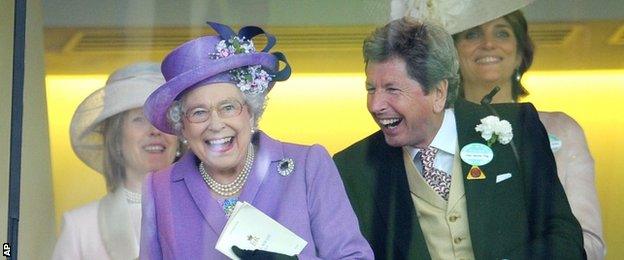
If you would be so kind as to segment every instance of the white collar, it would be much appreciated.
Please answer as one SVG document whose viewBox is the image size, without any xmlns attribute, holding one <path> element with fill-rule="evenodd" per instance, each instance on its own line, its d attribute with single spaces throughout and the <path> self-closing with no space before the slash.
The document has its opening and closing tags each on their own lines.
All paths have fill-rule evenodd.
<svg viewBox="0 0 624 260">
<path fill-rule="evenodd" d="M 442 124 L 431 143 L 430 146 L 434 147 L 447 153 L 453 155 L 455 155 L 457 144 L 457 133 L 455 117 L 453 108 L 447 108 L 444 112 Z M 411 146 L 406 146 L 413 158 L 421 149 Z"/>
</svg>

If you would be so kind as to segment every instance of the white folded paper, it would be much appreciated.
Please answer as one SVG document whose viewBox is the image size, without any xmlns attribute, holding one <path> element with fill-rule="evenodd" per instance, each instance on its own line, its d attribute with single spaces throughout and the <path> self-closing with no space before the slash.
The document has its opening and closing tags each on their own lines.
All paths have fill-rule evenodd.
<svg viewBox="0 0 624 260">
<path fill-rule="evenodd" d="M 214 248 L 221 252 L 232 259 L 240 259 L 232 252 L 231 247 L 234 245 L 242 249 L 247 249 L 251 250 L 258 249 L 288 255 L 293 255 L 298 254 L 308 245 L 306 241 L 276 221 L 248 203 L 239 201 L 232 212 Z"/>
</svg>

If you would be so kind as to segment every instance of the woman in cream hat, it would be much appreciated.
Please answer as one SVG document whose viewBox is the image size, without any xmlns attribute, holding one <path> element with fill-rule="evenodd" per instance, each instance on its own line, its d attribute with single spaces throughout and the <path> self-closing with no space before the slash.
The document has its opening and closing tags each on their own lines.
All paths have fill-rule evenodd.
<svg viewBox="0 0 624 260">
<path fill-rule="evenodd" d="M 157 63 L 136 63 L 116 71 L 110 76 L 105 86 L 88 96 L 78 107 L 71 121 L 70 132 L 72 147 L 77 156 L 86 164 L 104 176 L 109 193 L 101 199 L 64 214 L 62 230 L 54 251 L 53 259 L 134 259 L 138 258 L 141 209 L 141 190 L 143 179 L 148 172 L 159 170 L 171 164 L 174 160 L 178 144 L 176 136 L 166 134 L 153 127 L 144 115 L 142 107 L 145 100 L 164 80 Z"/>
<path fill-rule="evenodd" d="M 141 259 L 228 259 L 214 247 L 237 201 L 246 201 L 306 241 L 307 245 L 297 255 L 304 259 L 373 259 L 372 250 L 358 228 L 358 222 L 352 209 L 336 167 L 327 151 L 320 145 L 304 146 L 277 141 L 256 128 L 265 106 L 266 96 L 276 81 L 286 80 L 290 75 L 290 69 L 283 53 L 267 53 L 275 43 L 275 38 L 256 26 L 243 27 L 236 35 L 228 26 L 216 23 L 209 23 L 218 35 L 201 37 L 182 44 L 165 57 L 161 68 L 167 81 L 146 100 L 145 112 L 154 126 L 166 133 L 178 134 L 188 141 L 189 150 L 171 167 L 149 175 L 145 180 L 141 246 Z M 257 35 L 266 35 L 268 44 L 260 51 L 256 51 L 251 39 Z M 254 247 L 245 241 L 235 244 L 242 248 Z M 278 62 L 284 63 L 284 69 L 278 70 Z M 235 251 L 240 258 L 248 253 Z"/>
<path fill-rule="evenodd" d="M 393 15 L 406 15 L 432 18 L 440 21 L 453 36 L 459 57 L 462 82 L 459 93 L 467 100 L 477 103 L 497 85 L 501 89 L 492 99 L 492 103 L 516 102 L 522 97 L 529 95 L 520 80 L 533 61 L 534 47 L 528 32 L 527 22 L 520 9 L 534 0 L 527 0 L 483 1 L 484 0 L 443 1 L 427 6 L 425 1 L 393 0 Z M 558 177 L 565 191 L 573 213 L 583 229 L 584 246 L 588 259 L 603 259 L 606 252 L 603 236 L 600 208 L 596 190 L 594 161 L 588 147 L 583 129 L 573 118 L 562 112 L 551 112 L 539 111 L 539 117 L 548 133 L 557 166 Z"/>
</svg>

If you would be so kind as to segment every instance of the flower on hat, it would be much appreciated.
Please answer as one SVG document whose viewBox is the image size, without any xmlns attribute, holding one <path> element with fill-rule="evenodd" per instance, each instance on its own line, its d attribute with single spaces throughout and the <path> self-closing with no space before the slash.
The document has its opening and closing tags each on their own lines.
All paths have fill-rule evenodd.
<svg viewBox="0 0 624 260">
<path fill-rule="evenodd" d="M 475 128 L 476 132 L 481 132 L 481 137 L 487 141 L 487 145 L 490 146 L 497 141 L 503 145 L 507 144 L 512 140 L 513 136 L 512 128 L 510 123 L 506 120 L 501 120 L 496 116 L 488 116 L 481 119 L 481 124 L 478 124 Z"/>
<path fill-rule="evenodd" d="M 259 94 L 264 92 L 269 86 L 270 81 L 272 80 L 272 76 L 264 70 L 262 69 L 261 65 L 252 65 L 231 70 L 230 74 L 233 80 L 237 82 L 237 86 L 242 92 L 246 93 Z M 234 36 L 229 39 L 220 41 L 215 48 L 216 52 L 213 56 L 217 59 L 224 58 L 236 54 L 254 53 L 256 50 L 252 41 L 243 37 Z"/>
</svg>

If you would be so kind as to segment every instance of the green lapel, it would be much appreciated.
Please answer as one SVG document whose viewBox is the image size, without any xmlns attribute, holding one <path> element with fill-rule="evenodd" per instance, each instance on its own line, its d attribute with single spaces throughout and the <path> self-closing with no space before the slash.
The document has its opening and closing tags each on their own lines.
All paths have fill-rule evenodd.
<svg viewBox="0 0 624 260">
<path fill-rule="evenodd" d="M 500 174 L 511 173 L 516 179 L 520 178 L 512 149 L 509 144 L 503 145 L 497 142 L 491 146 L 494 156 L 490 163 L 479 167 L 487 177 L 482 180 L 469 180 L 465 177 L 472 166 L 462 161 L 462 170 L 466 196 L 468 217 L 474 255 L 478 259 L 488 258 L 492 248 L 498 242 L 492 240 L 495 236 L 490 233 L 497 229 L 491 223 L 497 223 L 498 214 L 514 204 L 501 198 L 500 194 L 514 192 L 515 185 L 507 189 L 506 183 L 499 186 L 496 182 L 496 176 Z M 476 125 L 480 123 L 480 119 L 492 114 L 482 106 L 460 99 L 455 104 L 455 112 L 459 146 L 460 150 L 469 143 L 479 143 L 486 144 L 486 142 L 475 129 Z M 521 128 L 517 126 L 517 116 L 502 108 L 497 109 L 502 119 L 509 120 L 514 130 Z"/>
<path fill-rule="evenodd" d="M 385 141 L 383 133 L 379 131 L 334 155 L 334 159 L 339 170 L 352 206 L 358 218 L 361 231 L 371 245 L 377 259 L 430 259 L 425 240 L 421 230 L 411 198 L 406 173 L 403 162 L 401 148 L 390 147 Z"/>
<path fill-rule="evenodd" d="M 371 176 L 376 176 L 375 202 L 378 210 L 384 222 L 387 226 L 387 239 L 392 242 L 387 244 L 393 253 L 386 255 L 396 259 L 430 259 L 426 244 L 416 213 L 410 193 L 408 182 L 404 165 L 401 148 L 390 147 L 385 141 L 380 131 L 373 140 L 372 146 L 367 158 L 376 165 L 381 167 L 372 168 L 376 173 Z"/>
<path fill-rule="evenodd" d="M 401 148 L 396 148 L 388 146 L 384 140 L 385 149 L 388 149 L 386 160 L 387 170 L 385 174 L 389 177 L 384 178 L 387 182 L 380 186 L 387 189 L 380 193 L 388 196 L 379 196 L 377 203 L 378 210 L 384 210 L 385 204 L 391 208 L 385 212 L 390 212 L 389 217 L 390 229 L 394 230 L 392 240 L 394 243 L 394 259 L 430 259 L 429 251 L 418 220 L 410 192 Z"/>
</svg>

